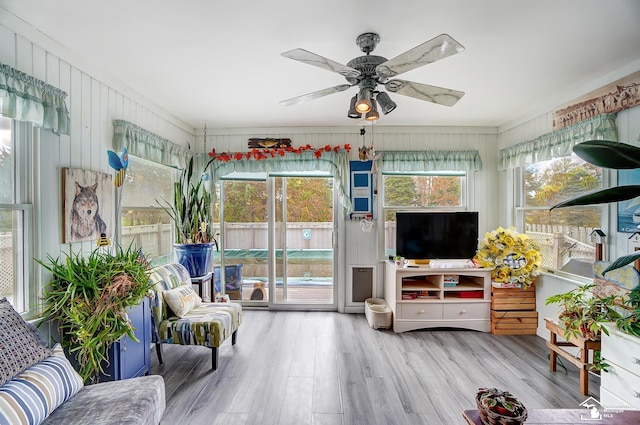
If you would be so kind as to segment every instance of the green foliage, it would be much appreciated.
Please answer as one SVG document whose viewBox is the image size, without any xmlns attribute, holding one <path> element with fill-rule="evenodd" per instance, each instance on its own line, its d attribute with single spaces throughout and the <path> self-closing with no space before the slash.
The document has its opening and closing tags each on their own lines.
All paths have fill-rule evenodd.
<svg viewBox="0 0 640 425">
<path fill-rule="evenodd" d="M 621 317 L 619 313 L 613 307 L 622 300 L 616 296 L 611 296 L 602 298 L 597 296 L 591 291 L 595 285 L 591 283 L 579 286 L 565 293 L 558 294 L 551 296 L 546 299 L 546 305 L 558 303 L 560 306 L 560 311 L 559 316 L 560 324 L 565 330 L 564 337 L 567 341 L 572 337 L 580 336 L 592 340 L 596 340 L 600 338 L 601 332 L 608 334 L 605 324 L 613 322 Z"/>
<path fill-rule="evenodd" d="M 44 309 L 41 316 L 42 321 L 48 321 L 57 326 L 62 337 L 62 345 L 71 353 L 76 355 L 79 365 L 79 372 L 85 381 L 95 381 L 103 370 L 102 365 L 107 359 L 109 347 L 125 335 L 137 342 L 132 326 L 126 314 L 126 309 L 139 304 L 152 287 L 148 274 L 149 266 L 146 260 L 139 252 L 131 247 L 125 250 L 120 247 L 113 247 L 115 252 L 111 253 L 98 248 L 87 257 L 72 253 L 62 258 L 55 259 L 48 255 L 46 262 L 35 260 L 53 275 L 52 279 L 46 286 L 44 292 Z"/>
<path fill-rule="evenodd" d="M 590 371 L 598 374 L 601 372 L 609 372 L 610 364 L 607 363 L 604 357 L 602 357 L 600 350 L 594 350 L 593 362 L 590 367 Z"/>
<path fill-rule="evenodd" d="M 530 207 L 548 207 L 587 191 L 598 189 L 602 186 L 602 174 L 600 169 L 592 164 L 586 163 L 575 157 L 567 157 L 549 161 L 549 165 L 542 167 L 527 166 L 525 177 L 526 205 Z M 569 210 L 556 211 L 551 216 L 547 210 L 531 210 L 526 213 L 526 224 L 549 224 L 569 226 L 600 227 L 600 211 L 596 209 L 580 208 L 576 208 Z"/>
<path fill-rule="evenodd" d="M 287 221 L 292 222 L 333 222 L 333 191 L 328 179 L 324 178 L 312 178 L 290 177 L 286 179 L 287 209 Z"/>
<path fill-rule="evenodd" d="M 333 218 L 333 196 L 332 181 L 326 178 L 308 177 L 285 177 L 276 179 L 275 199 L 279 203 L 276 208 L 277 220 L 281 220 L 283 192 L 282 182 L 286 180 L 287 212 L 287 220 L 291 222 L 331 222 Z M 224 206 L 225 222 L 265 222 L 267 218 L 267 184 L 263 181 L 225 181 L 223 185 L 225 205 Z"/>
<path fill-rule="evenodd" d="M 386 205 L 391 206 L 412 206 L 418 198 L 417 188 L 414 179 L 410 176 L 387 176 L 385 179 L 384 189 L 385 193 L 384 197 Z M 384 221 L 395 221 L 395 212 L 388 211 Z"/>
<path fill-rule="evenodd" d="M 212 230 L 212 201 L 210 193 L 206 191 L 202 179 L 193 176 L 193 158 L 191 158 L 186 169 L 182 171 L 178 180 L 174 183 L 173 192 L 173 202 L 171 203 L 163 199 L 163 203 L 157 201 L 174 223 L 176 242 L 180 244 L 195 243 L 215 243 L 217 250 L 218 246 Z"/>
<path fill-rule="evenodd" d="M 223 183 L 225 206 L 224 204 L 225 222 L 245 223 L 266 222 L 267 218 L 267 186 L 265 181 L 253 181 L 239 180 L 237 181 L 224 181 Z M 216 205 L 216 214 L 219 214 L 219 206 Z"/>
<path fill-rule="evenodd" d="M 627 295 L 626 304 L 630 310 L 629 314 L 616 320 L 616 324 L 617 328 L 626 333 L 640 338 L 640 286 L 638 286 Z"/>
</svg>

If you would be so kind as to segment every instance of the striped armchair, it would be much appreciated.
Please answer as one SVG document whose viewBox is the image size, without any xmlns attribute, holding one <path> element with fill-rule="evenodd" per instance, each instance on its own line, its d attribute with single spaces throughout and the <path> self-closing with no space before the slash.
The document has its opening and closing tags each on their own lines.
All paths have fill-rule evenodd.
<svg viewBox="0 0 640 425">
<path fill-rule="evenodd" d="M 181 312 L 182 317 L 178 317 L 167 302 L 169 291 L 184 287 L 187 292 L 191 290 L 191 278 L 188 271 L 180 263 L 171 263 L 153 269 L 151 275 L 154 286 L 152 302 L 152 340 L 155 344 L 159 363 L 162 364 L 162 344 L 167 343 L 185 345 L 199 345 L 212 349 L 212 369 L 217 370 L 219 356 L 218 348 L 230 335 L 233 346 L 236 342 L 237 332 L 242 320 L 242 308 L 239 304 L 230 302 L 218 303 L 210 303 L 200 302 L 199 298 L 194 296 L 198 300 L 192 308 Z"/>
</svg>

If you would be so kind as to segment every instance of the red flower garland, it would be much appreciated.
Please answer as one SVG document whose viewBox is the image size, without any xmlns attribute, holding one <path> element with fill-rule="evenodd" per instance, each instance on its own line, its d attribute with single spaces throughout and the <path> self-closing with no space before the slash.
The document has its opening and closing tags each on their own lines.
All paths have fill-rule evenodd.
<svg viewBox="0 0 640 425">
<path fill-rule="evenodd" d="M 275 148 L 253 149 L 247 153 L 237 152 L 233 153 L 229 152 L 217 153 L 214 147 L 208 154 L 212 159 L 224 162 L 228 162 L 232 160 L 240 161 L 244 159 L 249 160 L 253 159 L 258 161 L 269 158 L 275 158 L 276 153 L 277 154 L 282 157 L 287 153 L 300 154 L 305 151 L 313 151 L 316 158 L 320 158 L 324 152 L 331 152 L 332 150 L 336 153 L 343 149 L 347 152 L 350 152 L 351 148 L 350 144 L 338 145 L 335 146 L 327 145 L 321 148 L 312 148 L 309 144 L 296 148 L 291 147 L 281 148 Z"/>
</svg>

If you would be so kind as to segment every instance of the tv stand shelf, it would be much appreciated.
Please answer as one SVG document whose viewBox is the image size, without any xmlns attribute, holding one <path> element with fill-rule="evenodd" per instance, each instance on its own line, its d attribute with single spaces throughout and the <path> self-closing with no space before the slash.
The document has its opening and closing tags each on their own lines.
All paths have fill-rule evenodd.
<svg viewBox="0 0 640 425">
<path fill-rule="evenodd" d="M 467 328 L 484 332 L 490 332 L 491 274 L 491 268 L 431 268 L 427 266 L 413 267 L 399 267 L 393 262 L 386 262 L 385 267 L 385 297 L 393 312 L 393 330 L 398 333 L 417 329 L 443 327 Z"/>
</svg>

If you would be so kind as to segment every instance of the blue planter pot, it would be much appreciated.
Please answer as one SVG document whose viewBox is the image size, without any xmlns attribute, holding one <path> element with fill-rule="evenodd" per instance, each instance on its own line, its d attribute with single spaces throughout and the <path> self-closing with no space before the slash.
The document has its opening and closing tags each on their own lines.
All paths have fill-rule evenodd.
<svg viewBox="0 0 640 425">
<path fill-rule="evenodd" d="M 176 252 L 177 261 L 187 269 L 192 277 L 199 277 L 205 275 L 211 271 L 210 267 L 213 250 L 215 246 L 215 243 L 205 243 L 201 244 L 174 244 L 174 248 Z"/>
</svg>

